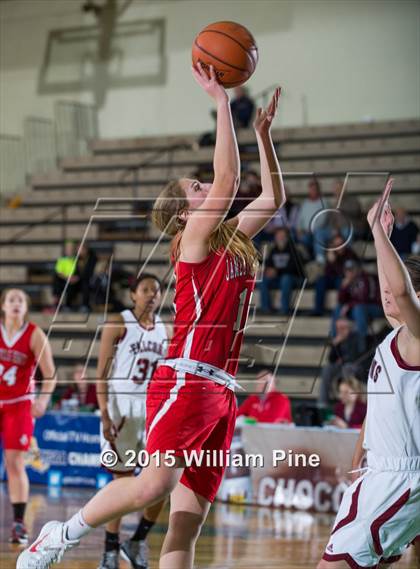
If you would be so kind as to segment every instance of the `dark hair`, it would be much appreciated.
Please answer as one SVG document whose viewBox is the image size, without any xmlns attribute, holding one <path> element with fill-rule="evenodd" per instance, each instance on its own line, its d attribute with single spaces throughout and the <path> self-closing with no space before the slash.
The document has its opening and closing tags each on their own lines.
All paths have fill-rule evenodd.
<svg viewBox="0 0 420 569">
<path fill-rule="evenodd" d="M 275 235 L 279 232 L 285 232 L 288 237 L 290 236 L 290 232 L 289 228 L 285 225 L 284 226 L 280 226 L 275 228 L 274 235 Z"/>
<path fill-rule="evenodd" d="M 152 279 L 156 281 L 159 285 L 160 290 L 162 288 L 162 284 L 159 278 L 155 275 L 151 273 L 142 273 L 142 274 L 131 280 L 130 289 L 131 292 L 135 293 L 139 285 L 143 280 L 148 279 Z"/>
<path fill-rule="evenodd" d="M 4 303 L 9 292 L 16 291 L 22 292 L 25 297 L 27 305 L 27 311 L 25 315 L 25 321 L 27 317 L 30 307 L 30 302 L 31 304 L 30 298 L 26 291 L 20 288 L 16 287 L 11 287 L 3 290 L 0 295 L 0 318 L 4 318 L 4 313 L 2 307 Z"/>
<path fill-rule="evenodd" d="M 410 255 L 404 262 L 406 268 L 407 268 L 413 287 L 415 292 L 420 292 L 420 255 Z"/>
<path fill-rule="evenodd" d="M 320 194 L 321 190 L 319 181 L 316 176 L 313 176 L 309 179 L 308 184 L 309 185 L 314 185 L 317 189 L 317 190 Z"/>
</svg>

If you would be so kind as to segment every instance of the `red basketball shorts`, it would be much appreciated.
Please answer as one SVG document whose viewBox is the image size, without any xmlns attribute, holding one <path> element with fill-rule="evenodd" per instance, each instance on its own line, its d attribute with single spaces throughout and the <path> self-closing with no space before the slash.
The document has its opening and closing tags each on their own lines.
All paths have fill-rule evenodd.
<svg viewBox="0 0 420 569">
<path fill-rule="evenodd" d="M 223 461 L 211 459 L 213 450 L 220 451 L 223 456 L 230 448 L 236 421 L 236 401 L 234 392 L 224 386 L 190 374 L 176 371 L 167 366 L 159 366 L 149 385 L 147 396 L 146 432 L 147 436 L 146 449 L 148 453 L 173 451 L 175 456 L 185 457 L 190 456 L 192 451 L 210 456 L 209 463 L 199 465 L 197 461 L 185 468 L 180 482 L 210 502 L 214 501 L 224 473 Z"/>
<path fill-rule="evenodd" d="M 2 440 L 3 449 L 8 450 L 14 450 L 27 451 L 29 447 L 34 428 L 34 420 L 31 413 L 32 400 L 25 400 L 20 402 L 0 404 L 0 437 Z"/>
</svg>

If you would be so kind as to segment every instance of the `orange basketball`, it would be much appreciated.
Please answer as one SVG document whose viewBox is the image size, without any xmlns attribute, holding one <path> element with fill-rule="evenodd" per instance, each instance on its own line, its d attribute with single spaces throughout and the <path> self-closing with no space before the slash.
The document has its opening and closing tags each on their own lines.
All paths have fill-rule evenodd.
<svg viewBox="0 0 420 569">
<path fill-rule="evenodd" d="M 220 83 L 227 88 L 238 86 L 246 82 L 255 70 L 258 59 L 258 51 L 255 40 L 250 32 L 243 26 L 237 23 L 228 21 L 222 21 L 208 25 L 195 38 L 192 49 L 192 61 L 195 66 L 199 61 L 204 67 L 213 65 Z"/>
</svg>

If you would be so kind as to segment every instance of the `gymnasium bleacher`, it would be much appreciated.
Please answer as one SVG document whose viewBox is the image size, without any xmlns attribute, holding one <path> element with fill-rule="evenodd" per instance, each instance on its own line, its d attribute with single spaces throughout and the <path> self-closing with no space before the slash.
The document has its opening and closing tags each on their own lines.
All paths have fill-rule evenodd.
<svg viewBox="0 0 420 569">
<path fill-rule="evenodd" d="M 33 176 L 29 187 L 21 193 L 22 203 L 17 209 L 1 207 L 1 258 L 0 287 L 19 286 L 29 293 L 33 301 L 32 319 L 48 331 L 53 315 L 42 313 L 42 308 L 50 303 L 53 267 L 65 239 L 81 240 L 83 235 L 100 256 L 113 254 L 113 262 L 135 275 L 147 260 L 147 270 L 165 278 L 169 278 L 168 239 L 158 240 L 159 234 L 153 227 L 139 224 L 137 230 L 123 223 L 132 218 L 133 199 L 143 208 L 146 216 L 154 199 L 168 179 L 189 175 L 211 163 L 213 148 L 198 148 L 195 135 L 90 141 L 90 155 L 61 159 L 57 171 Z M 273 134 L 289 195 L 298 202 L 306 196 L 308 178 L 315 174 L 327 199 L 331 197 L 333 181 L 348 174 L 347 190 L 359 198 L 365 211 L 379 194 L 389 173 L 395 178 L 393 201 L 410 211 L 411 217 L 420 224 L 420 120 L 399 121 L 280 129 L 274 129 Z M 278 365 L 279 388 L 297 400 L 316 397 L 318 371 L 323 360 L 330 321 L 329 317 L 309 317 L 313 293 L 309 285 L 301 292 L 296 290 L 296 297 L 301 296 L 294 321 L 259 314 L 258 290 L 255 294 L 241 356 L 239 382 L 255 377 L 255 370 L 268 365 Z M 93 378 L 98 346 L 95 330 L 103 317 L 103 308 L 89 315 L 73 313 L 59 314 L 50 337 L 61 381 L 65 380 L 73 364 L 86 359 Z M 239 140 L 242 163 L 249 168 L 259 169 L 254 132 L 240 131 Z M 364 257 L 368 270 L 376 270 L 373 246 L 368 243 Z M 170 320 L 172 299 L 170 293 L 165 297 L 163 313 Z M 335 302 L 335 293 L 329 293 L 327 305 L 332 308 Z M 121 222 L 118 232 L 109 220 Z M 364 243 L 355 245 L 363 250 Z"/>
</svg>

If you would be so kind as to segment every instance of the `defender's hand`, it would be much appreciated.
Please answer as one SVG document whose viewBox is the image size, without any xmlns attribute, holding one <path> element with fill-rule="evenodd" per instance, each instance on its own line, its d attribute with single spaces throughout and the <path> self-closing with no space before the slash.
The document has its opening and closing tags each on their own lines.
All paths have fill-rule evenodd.
<svg viewBox="0 0 420 569">
<path fill-rule="evenodd" d="M 387 213 L 387 224 L 386 228 L 382 222 L 382 221 L 387 204 L 390 212 L 390 209 L 388 203 L 389 196 L 391 192 L 394 180 L 390 178 L 387 183 L 383 192 L 379 199 L 378 199 L 370 209 L 367 215 L 367 219 L 370 226 L 373 231 L 376 224 L 383 227 L 385 231 L 389 230 L 390 225 L 389 224 L 390 220 L 389 213 Z"/>
</svg>

